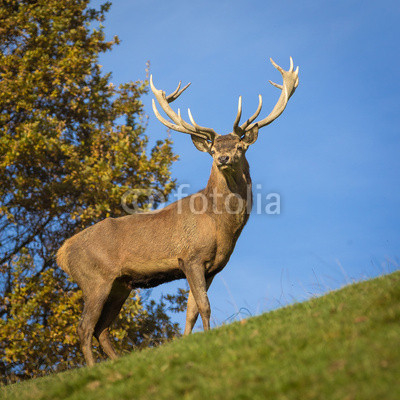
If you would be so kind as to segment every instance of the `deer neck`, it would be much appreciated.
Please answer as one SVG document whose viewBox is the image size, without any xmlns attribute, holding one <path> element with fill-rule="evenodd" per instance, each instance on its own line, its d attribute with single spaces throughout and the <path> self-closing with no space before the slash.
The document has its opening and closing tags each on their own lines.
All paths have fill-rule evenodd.
<svg viewBox="0 0 400 400">
<path fill-rule="evenodd" d="M 209 180 L 207 186 L 204 190 L 204 194 L 208 197 L 211 197 L 210 202 L 214 207 L 213 211 L 217 210 L 217 215 L 221 215 L 225 217 L 231 215 L 233 219 L 243 219 L 239 217 L 249 215 L 252 205 L 252 186 L 248 162 L 244 157 L 242 162 L 234 168 L 219 169 L 215 162 L 213 163 Z M 236 209 L 241 212 L 235 212 Z M 244 222 L 248 221 L 246 217 Z"/>
</svg>

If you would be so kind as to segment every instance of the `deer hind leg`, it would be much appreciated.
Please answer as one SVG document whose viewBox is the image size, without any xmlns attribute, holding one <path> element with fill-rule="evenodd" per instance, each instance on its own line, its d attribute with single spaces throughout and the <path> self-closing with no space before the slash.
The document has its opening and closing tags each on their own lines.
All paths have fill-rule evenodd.
<svg viewBox="0 0 400 400">
<path fill-rule="evenodd" d="M 191 333 L 196 322 L 199 314 L 198 308 L 192 292 L 190 289 L 188 299 L 186 317 L 186 322 L 185 326 L 184 335 L 187 335 Z M 212 283 L 213 277 L 211 277 L 206 279 L 206 289 L 207 291 L 211 284 Z"/>
<path fill-rule="evenodd" d="M 85 296 L 84 308 L 82 317 L 77 330 L 80 339 L 82 351 L 87 365 L 90 366 L 94 365 L 95 361 L 93 356 L 92 347 L 92 340 L 95 327 L 100 317 L 104 305 L 111 289 L 111 284 L 105 284 L 96 288 L 92 288 Z"/>
<path fill-rule="evenodd" d="M 109 327 L 118 315 L 123 305 L 130 293 L 131 289 L 125 286 L 119 284 L 115 281 L 109 296 L 103 307 L 100 317 L 95 327 L 94 334 L 101 346 L 104 352 L 112 359 L 116 359 L 118 356 L 114 349 L 109 336 Z"/>
<path fill-rule="evenodd" d="M 203 325 L 204 330 L 210 330 L 210 319 L 211 311 L 209 302 L 207 294 L 207 286 L 204 272 L 204 268 L 201 263 L 195 262 L 188 262 L 185 264 L 182 259 L 178 259 L 180 267 L 184 272 L 190 287 L 190 290 L 192 294 L 202 319 Z M 192 323 L 194 316 L 193 300 L 191 303 L 189 312 L 190 320 L 190 324 Z"/>
</svg>

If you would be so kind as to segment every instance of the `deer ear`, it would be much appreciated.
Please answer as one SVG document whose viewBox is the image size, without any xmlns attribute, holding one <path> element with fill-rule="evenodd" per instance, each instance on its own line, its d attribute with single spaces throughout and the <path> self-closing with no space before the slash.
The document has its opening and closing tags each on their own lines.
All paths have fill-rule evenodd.
<svg viewBox="0 0 400 400">
<path fill-rule="evenodd" d="M 243 136 L 242 141 L 248 145 L 250 145 L 254 143 L 257 140 L 258 136 L 258 131 L 259 129 L 257 125 L 255 125 L 255 126 L 245 133 L 244 138 Z"/>
<path fill-rule="evenodd" d="M 209 152 L 211 148 L 212 144 L 205 139 L 200 138 L 197 136 L 191 135 L 191 136 L 193 143 L 198 150 L 204 152 Z"/>
</svg>

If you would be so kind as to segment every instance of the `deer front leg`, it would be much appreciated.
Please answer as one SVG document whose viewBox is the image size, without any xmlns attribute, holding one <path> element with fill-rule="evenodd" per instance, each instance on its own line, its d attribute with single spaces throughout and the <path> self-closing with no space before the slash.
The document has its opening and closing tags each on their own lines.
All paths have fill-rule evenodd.
<svg viewBox="0 0 400 400">
<path fill-rule="evenodd" d="M 185 326 L 184 335 L 187 335 L 191 333 L 196 322 L 198 317 L 199 311 L 195 300 L 192 291 L 190 290 L 188 298 L 187 307 L 186 318 L 186 322 Z M 206 279 L 206 289 L 208 290 L 212 282 L 213 278 L 214 277 L 209 277 L 211 278 Z"/>
<path fill-rule="evenodd" d="M 184 272 L 188 281 L 191 293 L 199 311 L 203 322 L 203 327 L 205 331 L 210 329 L 210 319 L 211 311 L 209 302 L 207 294 L 207 286 L 204 272 L 204 268 L 201 263 L 195 262 L 188 262 L 184 263 L 183 260 L 179 259 L 179 263 L 180 267 Z M 191 302 L 191 306 L 193 309 L 193 299 Z"/>
</svg>

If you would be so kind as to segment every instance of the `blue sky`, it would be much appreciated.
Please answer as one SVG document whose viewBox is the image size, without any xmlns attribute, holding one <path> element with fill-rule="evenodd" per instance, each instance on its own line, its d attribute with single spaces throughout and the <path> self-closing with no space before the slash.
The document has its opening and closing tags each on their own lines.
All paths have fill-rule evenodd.
<svg viewBox="0 0 400 400">
<path fill-rule="evenodd" d="M 215 279 L 209 293 L 215 324 L 220 324 L 241 308 L 246 308 L 253 315 L 293 300 L 299 300 L 339 287 L 350 280 L 370 277 L 400 268 L 400 80 L 399 22 L 400 5 L 398 1 L 218 1 L 114 1 L 105 23 L 107 36 L 119 35 L 122 43 L 100 59 L 105 71 L 112 71 L 115 84 L 144 78 L 145 62 L 149 60 L 156 87 L 171 92 L 180 80 L 193 84 L 173 105 L 184 110 L 189 106 L 197 123 L 213 128 L 220 134 L 230 133 L 236 115 L 238 95 L 243 95 L 243 117 L 248 118 L 258 106 L 258 93 L 263 95 L 264 104 L 262 118 L 268 114 L 277 101 L 280 92 L 267 81 L 281 82 L 281 76 L 268 61 L 270 57 L 287 70 L 290 55 L 300 67 L 300 84 L 283 115 L 272 124 L 262 129 L 258 140 L 248 151 L 253 183 L 262 185 L 261 193 L 278 192 L 281 197 L 281 215 L 251 215 L 228 265 Z M 181 157 L 172 169 L 178 183 L 190 184 L 192 193 L 206 186 L 212 157 L 196 150 L 187 135 L 172 131 L 174 150 Z M 166 136 L 166 129 L 153 115 L 150 94 L 142 99 L 149 118 L 147 133 L 151 143 Z M 173 292 L 185 283 L 181 281 L 154 289 L 154 294 Z"/>
</svg>

